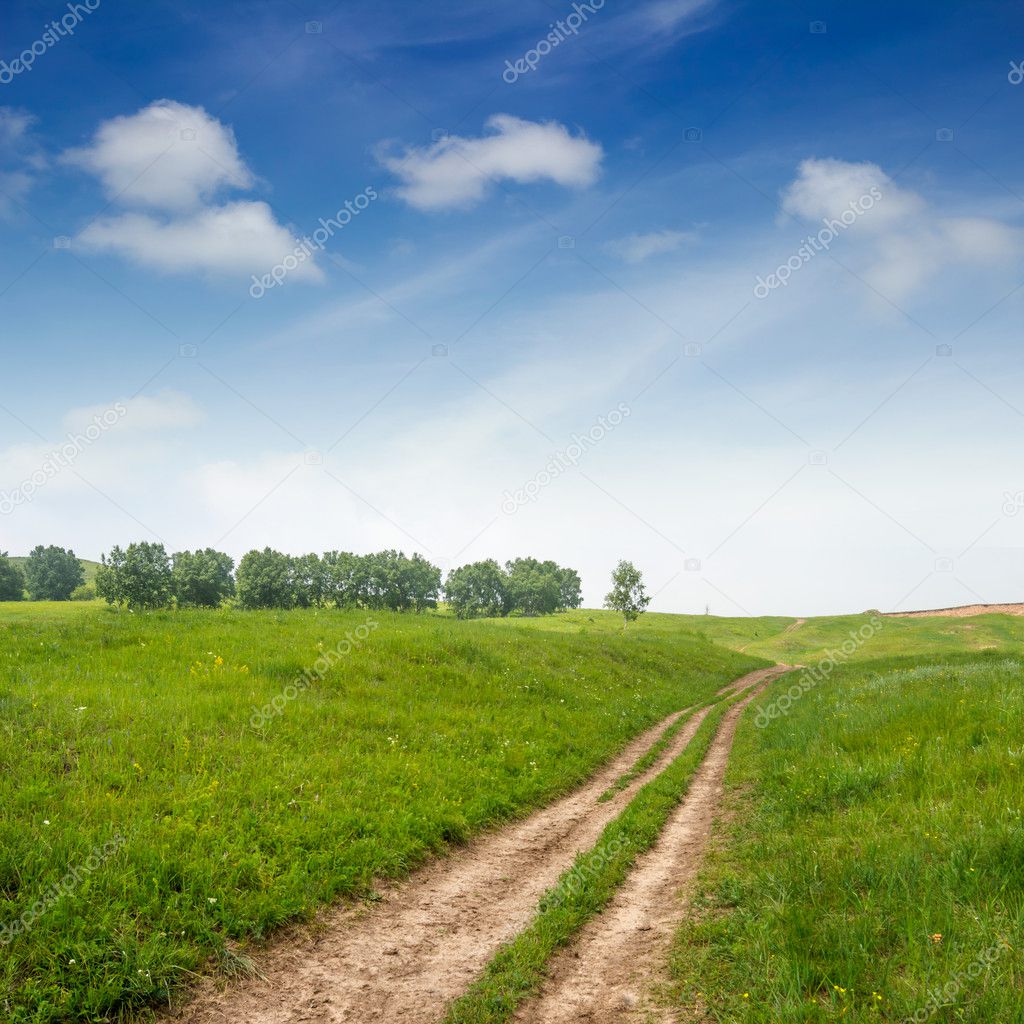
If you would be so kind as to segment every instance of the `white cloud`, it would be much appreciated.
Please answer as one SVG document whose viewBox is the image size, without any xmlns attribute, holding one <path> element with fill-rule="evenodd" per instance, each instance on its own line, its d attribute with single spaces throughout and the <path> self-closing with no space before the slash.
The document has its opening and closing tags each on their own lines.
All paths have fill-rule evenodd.
<svg viewBox="0 0 1024 1024">
<path fill-rule="evenodd" d="M 144 213 L 129 213 L 92 222 L 78 238 L 81 243 L 92 250 L 114 252 L 164 272 L 204 272 L 254 274 L 266 273 L 293 250 L 297 244 L 291 232 L 276 222 L 268 205 L 262 202 L 240 201 L 219 207 L 206 208 L 182 217 L 165 220 Z M 291 276 L 298 279 L 321 280 L 323 275 L 310 258 L 296 267 Z"/>
<path fill-rule="evenodd" d="M 203 110 L 163 98 L 132 115 L 116 117 L 100 124 L 90 145 L 68 151 L 65 160 L 90 172 L 100 178 L 109 197 L 125 205 L 140 205 L 172 210 L 181 210 L 197 206 L 223 187 L 250 188 L 254 182 L 252 174 L 240 156 L 233 131 Z"/>
<path fill-rule="evenodd" d="M 574 135 L 562 124 L 555 122 L 532 122 L 505 114 L 495 114 L 485 124 L 491 133 L 478 138 L 446 137 L 428 147 L 412 148 L 397 156 L 380 155 L 381 163 L 401 181 L 397 194 L 412 206 L 426 210 L 472 206 L 483 199 L 492 183 L 505 179 L 521 183 L 549 180 L 566 187 L 585 187 L 596 180 L 603 155 L 602 147 L 581 135 Z"/>
<path fill-rule="evenodd" d="M 782 192 L 783 211 L 807 220 L 829 220 L 837 217 L 868 195 L 880 197 L 848 227 L 853 238 L 861 238 L 868 250 L 862 271 L 865 280 L 881 294 L 897 302 L 916 291 L 945 270 L 956 267 L 992 265 L 1012 258 L 1021 252 L 1020 233 L 992 218 L 943 216 L 936 212 L 921 195 L 899 186 L 876 164 L 847 162 L 835 159 L 811 159 L 801 162 L 796 179 Z"/>
<path fill-rule="evenodd" d="M 97 175 L 111 199 L 119 205 L 148 207 L 157 213 L 133 211 L 95 221 L 87 225 L 77 240 L 87 249 L 116 253 L 146 266 L 169 273 L 267 274 L 299 245 L 292 232 L 278 222 L 266 202 L 245 200 L 214 205 L 213 195 L 226 188 L 251 189 L 255 179 L 239 153 L 233 132 L 203 109 L 161 99 L 133 115 L 116 117 L 99 125 L 91 145 L 65 153 L 65 161 Z M 324 277 L 310 254 L 292 271 L 293 278 L 319 281 Z"/>
<path fill-rule="evenodd" d="M 873 196 L 872 188 L 882 196 L 860 223 L 865 230 L 881 231 L 900 221 L 926 215 L 926 204 L 919 195 L 901 188 L 877 165 L 869 162 L 855 163 L 834 159 L 812 159 L 801 161 L 796 178 L 784 191 L 782 206 L 787 213 L 809 220 L 816 220 L 837 218 L 854 203 L 866 196 Z"/>
<path fill-rule="evenodd" d="M 693 233 L 668 230 L 646 233 L 636 233 L 610 242 L 605 246 L 609 252 L 628 263 L 640 263 L 651 257 L 676 250 L 684 241 L 691 240 L 695 237 Z"/>
<path fill-rule="evenodd" d="M 674 40 L 681 34 L 688 34 L 699 29 L 693 24 L 695 15 L 706 13 L 715 6 L 714 0 L 654 0 L 656 1 L 639 7 L 633 13 L 633 18 L 638 28 L 644 28 L 647 33 L 660 36 L 668 35 Z"/>
<path fill-rule="evenodd" d="M 45 161 L 31 133 L 35 118 L 26 112 L 12 107 L 0 107 L 0 217 L 9 217 L 22 205 L 34 181 L 34 172 L 45 166 Z"/>
<path fill-rule="evenodd" d="M 78 430 L 98 416 L 102 418 L 108 411 L 114 409 L 120 413 L 115 425 L 117 432 L 121 434 L 129 431 L 156 432 L 196 426 L 205 418 L 203 410 L 186 394 L 169 389 L 154 395 L 142 395 L 106 404 L 72 409 L 64 416 L 64 427 L 69 431 Z"/>
<path fill-rule="evenodd" d="M 0 145 L 5 149 L 19 145 L 25 138 L 34 120 L 32 116 L 26 112 L 10 107 L 0 107 Z"/>
</svg>

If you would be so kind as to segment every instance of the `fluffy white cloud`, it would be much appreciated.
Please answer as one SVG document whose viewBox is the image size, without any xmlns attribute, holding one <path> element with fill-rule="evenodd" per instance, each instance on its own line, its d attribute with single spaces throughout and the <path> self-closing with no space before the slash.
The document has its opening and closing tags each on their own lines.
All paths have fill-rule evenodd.
<svg viewBox="0 0 1024 1024">
<path fill-rule="evenodd" d="M 216 205 L 211 201 L 217 192 L 226 188 L 249 189 L 255 179 L 239 153 L 233 132 L 203 109 L 161 99 L 133 115 L 116 117 L 101 124 L 89 146 L 67 152 L 63 160 L 97 175 L 111 199 L 119 205 L 149 208 L 157 212 L 130 212 L 90 222 L 77 239 L 85 249 L 115 253 L 160 271 L 263 275 L 294 252 L 298 243 L 290 230 L 278 223 L 266 202 L 238 201 Z M 321 280 L 323 276 L 311 254 L 305 256 L 290 276 L 297 279 Z"/>
<path fill-rule="evenodd" d="M 605 246 L 609 252 L 626 262 L 633 264 L 642 262 L 653 256 L 677 250 L 684 241 L 691 240 L 695 237 L 692 233 L 668 230 L 656 231 L 658 232 L 636 233 L 610 242 Z"/>
<path fill-rule="evenodd" d="M 806 220 L 830 220 L 861 204 L 868 195 L 874 201 L 847 227 L 853 238 L 860 238 L 869 251 L 862 271 L 867 282 L 885 297 L 900 302 L 943 271 L 955 267 L 991 265 L 1014 257 L 1021 249 L 1020 233 L 991 218 L 941 216 L 917 193 L 898 186 L 876 163 L 853 163 L 835 159 L 807 159 L 799 165 L 797 177 L 782 193 L 783 211 Z"/>
<path fill-rule="evenodd" d="M 524 183 L 549 180 L 566 187 L 584 187 L 596 181 L 603 155 L 602 147 L 581 136 L 572 135 L 565 126 L 556 122 L 532 122 L 505 114 L 496 114 L 488 119 L 486 126 L 490 133 L 478 138 L 446 137 L 427 147 L 411 148 L 401 155 L 380 154 L 381 163 L 401 181 L 397 193 L 412 206 L 426 210 L 471 206 L 483 198 L 491 184 L 503 179 Z"/>
<path fill-rule="evenodd" d="M 203 110 L 163 98 L 130 116 L 118 116 L 101 124 L 90 145 L 67 152 L 63 159 L 94 174 L 100 178 L 109 197 L 121 203 L 175 210 L 192 208 L 208 199 L 221 187 L 251 188 L 253 176 L 239 154 L 233 131 Z"/>
<path fill-rule="evenodd" d="M 881 231 L 900 221 L 926 214 L 926 204 L 920 196 L 897 186 L 879 166 L 869 162 L 855 163 L 834 159 L 807 159 L 800 163 L 796 179 L 784 190 L 782 206 L 787 213 L 809 220 L 836 219 L 853 204 L 868 196 L 882 195 L 858 224 L 865 230 Z"/>
<path fill-rule="evenodd" d="M 114 252 L 164 272 L 193 272 L 197 270 L 219 273 L 261 274 L 267 272 L 293 250 L 297 244 L 291 232 L 276 222 L 268 205 L 262 202 L 240 201 L 223 206 L 206 208 L 184 216 L 165 220 L 144 213 L 129 213 L 92 222 L 78 238 L 81 243 L 92 250 Z M 290 276 L 297 279 L 322 280 L 323 274 L 310 258 L 298 264 Z"/>
</svg>

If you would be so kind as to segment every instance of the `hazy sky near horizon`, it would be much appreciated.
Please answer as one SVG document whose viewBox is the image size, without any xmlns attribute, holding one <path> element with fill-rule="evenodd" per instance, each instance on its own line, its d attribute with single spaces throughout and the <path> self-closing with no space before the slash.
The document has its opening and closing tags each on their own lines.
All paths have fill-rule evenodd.
<svg viewBox="0 0 1024 1024">
<path fill-rule="evenodd" d="M 579 568 L 587 606 L 599 606 L 614 562 L 629 557 L 645 572 L 657 611 L 806 614 L 1024 600 L 1024 12 L 1018 3 L 763 3 L 723 0 L 378 3 L 89 0 L 88 5 L 9 0 L 0 19 L 0 552 L 56 542 L 93 559 L 116 543 L 159 538 L 172 550 L 216 545 L 237 557 L 250 548 L 419 551 L 446 568 L 480 558 L 533 554 Z"/>
</svg>

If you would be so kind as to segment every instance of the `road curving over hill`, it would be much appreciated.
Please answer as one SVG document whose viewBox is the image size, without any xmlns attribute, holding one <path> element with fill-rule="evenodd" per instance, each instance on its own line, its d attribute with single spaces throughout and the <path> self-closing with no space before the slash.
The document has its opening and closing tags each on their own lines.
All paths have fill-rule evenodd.
<svg viewBox="0 0 1024 1024">
<path fill-rule="evenodd" d="M 677 712 L 636 738 L 612 761 L 576 791 L 518 823 L 481 838 L 428 865 L 403 882 L 384 887 L 379 902 L 325 911 L 314 929 L 284 937 L 253 958 L 261 978 L 234 983 L 221 992 L 214 980 L 205 979 L 192 1002 L 165 1017 L 181 1024 L 332 1024 L 380 1021 L 389 1024 L 426 1024 L 443 1019 L 446 1008 L 482 971 L 497 949 L 531 922 L 542 894 L 557 882 L 579 851 L 590 848 L 641 787 L 657 775 L 687 747 L 711 708 L 694 711 L 649 766 L 608 798 L 598 799 L 692 708 Z M 707 764 L 721 755 L 720 738 L 752 696 L 781 671 L 774 668 L 755 671 L 724 688 L 734 693 L 750 692 L 729 712 L 690 792 L 694 793 L 707 774 Z"/>
</svg>

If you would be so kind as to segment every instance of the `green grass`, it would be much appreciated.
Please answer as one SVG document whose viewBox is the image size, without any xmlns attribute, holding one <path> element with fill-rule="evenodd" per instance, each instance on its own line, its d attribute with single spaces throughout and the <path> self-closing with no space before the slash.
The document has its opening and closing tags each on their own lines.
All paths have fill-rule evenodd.
<svg viewBox="0 0 1024 1024">
<path fill-rule="evenodd" d="M 998 652 L 852 662 L 796 700 L 787 714 L 758 729 L 749 714 L 740 727 L 727 779 L 736 816 L 723 845 L 711 857 L 702 883 L 701 913 L 680 931 L 673 958 L 674 1002 L 695 1009 L 695 1019 L 761 1024 L 902 1021 L 921 1010 L 929 1020 L 991 1024 L 1024 1020 L 1024 820 L 1024 662 Z M 916 629 L 891 634 L 885 643 L 947 643 L 946 620 L 928 620 Z M 993 635 L 1013 629 L 1000 616 L 972 623 Z M 933 1010 L 929 994 L 948 985 L 949 1006 Z M 764 703 L 794 683 L 792 677 L 771 689 Z"/>
<path fill-rule="evenodd" d="M 681 629 L 700 633 L 715 643 L 775 662 L 810 664 L 841 644 L 851 631 L 858 631 L 875 617 L 870 613 L 844 616 L 812 617 L 790 633 L 785 630 L 798 620 L 784 617 L 723 618 L 713 616 L 647 613 L 627 629 L 625 634 L 652 639 L 672 636 Z M 907 618 L 879 616 L 880 626 L 871 638 L 859 646 L 850 661 L 861 661 L 898 656 L 977 653 L 993 650 L 1024 651 L 1024 617 L 999 614 L 965 618 L 945 617 Z M 582 610 L 533 621 L 536 629 L 550 631 L 576 630 L 582 633 L 622 633 L 622 617 L 611 611 Z M 499 625 L 523 620 L 494 620 Z"/>
<path fill-rule="evenodd" d="M 682 801 L 727 709 L 741 697 L 719 699 L 683 752 L 662 772 L 640 789 L 620 815 L 608 824 L 592 849 L 578 855 L 572 867 L 564 873 L 557 884 L 542 897 L 534 921 L 492 958 L 481 978 L 451 1007 L 443 1024 L 503 1024 L 511 1019 L 520 1003 L 539 990 L 549 958 L 569 941 L 588 920 L 606 905 L 628 874 L 637 856 L 654 845 L 673 809 Z"/>
<path fill-rule="evenodd" d="M 598 798 L 600 802 L 606 802 L 626 788 L 637 778 L 649 770 L 664 753 L 679 732 L 700 708 L 716 702 L 719 698 L 717 696 L 710 699 L 700 706 L 692 708 L 686 714 L 682 715 L 663 732 L 651 747 Z"/>
<path fill-rule="evenodd" d="M 487 826 L 519 816 L 577 785 L 637 734 L 675 709 L 701 703 L 728 681 L 764 662 L 717 647 L 683 629 L 587 630 L 553 621 L 461 622 L 439 616 L 373 615 L 378 626 L 257 729 L 249 721 L 320 657 L 365 625 L 366 614 L 336 611 L 119 613 L 91 604 L 0 604 L 0 929 L 26 914 L 30 926 L 0 948 L 0 1018 L 10 1022 L 98 1021 L 166 1001 L 194 973 L 243 965 L 228 943 L 260 937 L 336 898 L 370 894 L 374 877 L 396 877 Z M 66 877 L 69 891 L 33 917 L 33 906 Z"/>
<path fill-rule="evenodd" d="M 17 1024 L 108 1020 L 164 1002 L 196 972 L 246 970 L 245 944 L 340 897 L 370 896 L 374 877 L 397 877 L 483 828 L 524 814 L 577 785 L 642 730 L 678 708 L 707 703 L 724 683 L 767 662 L 814 664 L 870 621 L 870 616 L 811 619 L 794 631 L 788 618 L 735 619 L 647 614 L 625 631 L 614 612 L 582 611 L 544 618 L 459 622 L 447 616 L 373 616 L 379 625 L 288 700 L 286 686 L 367 622 L 363 612 L 115 612 L 96 604 L 0 604 L 0 929 L 26 914 L 31 926 L 0 947 L 0 1016 Z M 1020 1020 L 1024 850 L 1021 828 L 1024 716 L 1020 666 L 1024 620 L 1006 615 L 971 618 L 884 619 L 831 673 L 762 730 L 752 708 L 741 724 L 730 775 L 731 800 L 742 813 L 708 867 L 702 917 L 682 932 L 675 953 L 676 999 L 723 1021 L 899 1021 L 922 1005 L 929 988 L 956 979 L 988 948 L 997 958 L 933 1020 Z M 536 985 L 546 959 L 611 895 L 636 852 L 653 842 L 670 808 L 680 799 L 712 726 L 705 722 L 696 744 L 638 794 L 601 840 L 625 845 L 567 899 L 548 902 L 532 928 L 501 953 L 456 1011 L 464 1022 L 502 1019 Z M 253 729 L 252 715 L 275 700 L 281 711 Z M 32 913 L 63 878 L 69 891 Z"/>
</svg>

